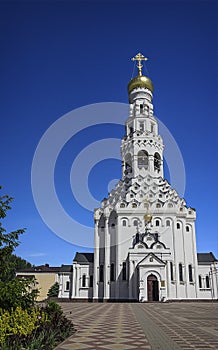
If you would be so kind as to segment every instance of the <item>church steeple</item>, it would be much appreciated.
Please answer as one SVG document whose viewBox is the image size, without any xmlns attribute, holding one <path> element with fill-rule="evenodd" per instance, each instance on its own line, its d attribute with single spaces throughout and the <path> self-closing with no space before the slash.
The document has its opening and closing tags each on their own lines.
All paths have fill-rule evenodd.
<svg viewBox="0 0 218 350">
<path fill-rule="evenodd" d="M 122 141 L 121 151 L 123 162 L 123 177 L 134 178 L 140 175 L 143 177 L 149 174 L 156 177 L 159 176 L 163 177 L 163 144 L 162 139 L 158 133 L 158 124 L 156 119 L 153 114 L 153 105 L 152 101 L 153 95 L 153 85 L 151 79 L 141 74 L 143 66 L 141 62 L 148 60 L 140 52 L 131 60 L 137 61 L 138 75 L 129 82 L 128 87 L 130 110 L 129 117 L 126 122 L 126 134 Z"/>
</svg>

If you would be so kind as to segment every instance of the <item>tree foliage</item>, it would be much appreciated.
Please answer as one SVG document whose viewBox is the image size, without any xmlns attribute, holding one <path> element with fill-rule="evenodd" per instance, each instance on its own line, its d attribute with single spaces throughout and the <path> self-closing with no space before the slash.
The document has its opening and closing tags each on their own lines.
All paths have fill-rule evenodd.
<svg viewBox="0 0 218 350">
<path fill-rule="evenodd" d="M 6 217 L 7 213 L 7 211 L 11 209 L 10 203 L 12 202 L 13 198 L 7 195 L 3 195 L 1 196 L 0 197 L 0 281 L 4 281 L 8 280 L 8 275 L 10 275 L 10 272 L 12 260 L 10 259 L 12 254 L 14 250 L 19 244 L 19 235 L 24 233 L 26 229 L 18 229 L 18 230 L 7 233 L 5 228 L 2 226 L 2 222 L 5 217 Z M 2 187 L 0 185 L 0 191 Z"/>
<path fill-rule="evenodd" d="M 15 272 L 17 267 L 25 265 L 29 264 L 24 260 L 12 254 L 14 250 L 19 244 L 19 235 L 24 233 L 25 229 L 20 229 L 7 233 L 5 228 L 2 226 L 2 222 L 7 215 L 7 211 L 11 209 L 10 203 L 14 199 L 7 195 L 2 195 L 0 198 L 0 308 L 5 310 L 9 310 L 12 308 L 21 307 L 27 309 L 34 305 L 38 292 L 34 285 L 34 279 L 28 280 L 23 279 L 19 279 L 15 277 Z"/>
<path fill-rule="evenodd" d="M 49 297 L 58 297 L 59 291 L 59 284 L 60 283 L 56 282 L 49 288 L 47 295 Z"/>
</svg>

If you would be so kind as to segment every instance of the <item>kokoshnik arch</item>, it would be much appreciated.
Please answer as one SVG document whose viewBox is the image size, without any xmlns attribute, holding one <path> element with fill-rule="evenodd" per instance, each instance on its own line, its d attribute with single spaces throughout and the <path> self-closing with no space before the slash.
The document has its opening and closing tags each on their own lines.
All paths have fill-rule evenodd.
<svg viewBox="0 0 218 350">
<path fill-rule="evenodd" d="M 164 178 L 163 159 L 164 143 L 158 132 L 158 123 L 153 112 L 153 83 L 149 78 L 142 74 L 142 61 L 148 60 L 140 52 L 132 60 L 137 61 L 138 75 L 128 83 L 129 115 L 126 121 L 126 133 L 122 140 L 121 146 L 122 164 L 122 178 L 116 186 L 102 202 L 101 208 L 95 209 L 94 214 L 95 226 L 94 235 L 95 239 L 94 253 L 77 252 L 71 268 L 67 267 L 59 273 L 60 288 L 59 293 L 60 298 L 100 300 L 159 301 L 182 299 L 217 299 L 217 273 L 218 263 L 212 252 L 197 254 L 195 225 L 196 215 L 195 209 L 188 207 L 185 202 Z"/>
</svg>

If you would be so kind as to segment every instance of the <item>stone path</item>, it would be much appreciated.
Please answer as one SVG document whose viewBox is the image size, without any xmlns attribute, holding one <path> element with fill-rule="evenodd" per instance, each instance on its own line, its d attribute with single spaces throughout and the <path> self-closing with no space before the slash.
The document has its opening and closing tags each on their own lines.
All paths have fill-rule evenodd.
<svg viewBox="0 0 218 350">
<path fill-rule="evenodd" d="M 90 303 L 61 303 L 62 308 L 67 317 L 73 321 L 77 332 L 57 347 L 56 350 L 61 350 L 82 349 L 86 350 L 120 349 L 124 350 L 133 349 L 137 350 L 141 349 L 154 350 L 197 350 L 218 349 L 218 325 L 217 321 L 218 311 L 218 303 L 184 303 L 179 303 Z"/>
</svg>

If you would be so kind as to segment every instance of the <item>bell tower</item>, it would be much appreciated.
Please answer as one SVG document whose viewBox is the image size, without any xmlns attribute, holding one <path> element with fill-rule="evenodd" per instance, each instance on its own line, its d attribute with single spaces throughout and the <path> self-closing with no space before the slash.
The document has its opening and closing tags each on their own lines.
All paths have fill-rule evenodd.
<svg viewBox="0 0 218 350">
<path fill-rule="evenodd" d="M 128 92 L 130 107 L 129 117 L 126 122 L 126 133 L 122 141 L 121 147 L 122 163 L 122 179 L 128 179 L 135 178 L 140 175 L 144 177 L 149 173 L 151 176 L 163 178 L 163 142 L 161 137 L 158 133 L 158 124 L 156 119 L 153 114 L 153 105 L 152 101 L 153 95 L 153 86 L 152 82 L 149 78 L 142 74 L 142 61 L 148 60 L 140 52 L 131 60 L 137 61 L 138 75 L 131 80 L 128 85 Z"/>
</svg>

